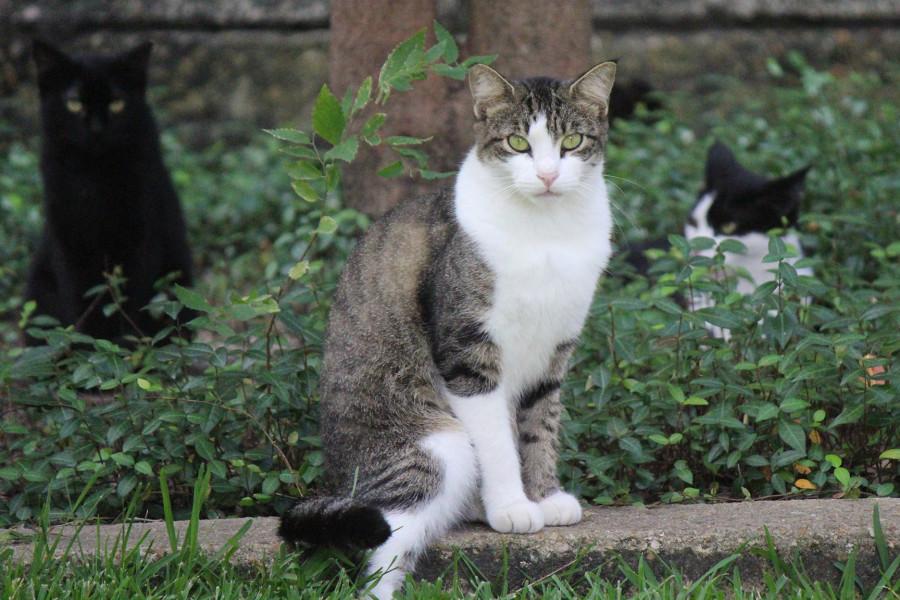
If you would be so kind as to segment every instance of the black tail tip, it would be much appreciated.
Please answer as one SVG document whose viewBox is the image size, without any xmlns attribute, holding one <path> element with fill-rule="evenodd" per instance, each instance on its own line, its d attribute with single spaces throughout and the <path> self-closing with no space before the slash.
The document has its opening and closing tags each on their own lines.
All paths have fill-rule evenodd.
<svg viewBox="0 0 900 600">
<path fill-rule="evenodd" d="M 382 545 L 391 535 L 391 529 L 382 512 L 374 507 L 354 505 L 332 512 L 312 512 L 303 510 L 302 505 L 298 506 L 283 515 L 280 522 L 278 533 L 281 538 L 292 544 L 319 547 L 323 546 L 344 549 L 370 549 Z"/>
</svg>

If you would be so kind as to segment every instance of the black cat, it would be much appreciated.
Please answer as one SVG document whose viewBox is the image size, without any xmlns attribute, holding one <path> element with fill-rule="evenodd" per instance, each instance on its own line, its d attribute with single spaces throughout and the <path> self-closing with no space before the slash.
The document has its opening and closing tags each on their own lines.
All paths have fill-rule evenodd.
<svg viewBox="0 0 900 600">
<path fill-rule="evenodd" d="M 171 322 L 154 318 L 143 308 L 155 294 L 154 284 L 162 277 L 175 272 L 174 281 L 184 286 L 191 285 L 191 260 L 180 203 L 162 159 L 155 121 L 145 98 L 148 61 L 153 44 L 145 43 L 116 56 L 71 57 L 46 42 L 35 41 L 33 46 L 41 101 L 42 140 L 41 169 L 44 189 L 45 225 L 31 267 L 25 296 L 37 302 L 36 314 L 46 314 L 93 337 L 121 340 L 124 335 L 153 336 Z M 105 282 L 104 274 L 119 266 L 124 277 L 122 311 L 106 318 L 101 307 L 114 301 L 108 292 L 101 297 L 85 297 L 87 291 Z M 182 312 L 180 319 L 191 316 Z"/>
</svg>

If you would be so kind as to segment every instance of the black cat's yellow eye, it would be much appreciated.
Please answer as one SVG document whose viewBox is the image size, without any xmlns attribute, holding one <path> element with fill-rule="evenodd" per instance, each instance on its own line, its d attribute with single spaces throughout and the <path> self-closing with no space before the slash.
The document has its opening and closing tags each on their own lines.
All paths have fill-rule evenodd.
<svg viewBox="0 0 900 600">
<path fill-rule="evenodd" d="M 569 151 L 577 149 L 581 145 L 583 141 L 583 135 L 575 133 L 576 134 L 572 134 L 566 135 L 563 139 L 561 144 L 563 149 Z"/>
<path fill-rule="evenodd" d="M 517 135 L 512 135 L 507 138 L 507 142 L 512 149 L 518 152 L 525 152 L 529 150 L 530 146 L 527 140 L 523 136 Z"/>
<path fill-rule="evenodd" d="M 109 107 L 110 112 L 116 114 L 120 113 L 124 110 L 125 104 L 124 100 L 120 99 L 117 99 L 110 102 Z"/>
<path fill-rule="evenodd" d="M 726 222 L 721 228 L 722 233 L 729 235 L 735 232 L 737 228 L 736 222 Z"/>
<path fill-rule="evenodd" d="M 76 99 L 68 99 L 66 102 L 66 107 L 69 112 L 75 113 L 79 113 L 83 110 L 83 106 L 82 102 Z"/>
</svg>

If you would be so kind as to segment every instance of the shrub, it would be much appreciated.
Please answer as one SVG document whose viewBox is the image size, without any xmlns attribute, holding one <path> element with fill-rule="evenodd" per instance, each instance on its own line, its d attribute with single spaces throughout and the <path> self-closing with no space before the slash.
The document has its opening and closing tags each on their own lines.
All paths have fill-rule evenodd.
<svg viewBox="0 0 900 600">
<path fill-rule="evenodd" d="M 400 159 L 382 170 L 382 176 L 396 176 L 407 170 L 427 179 L 446 175 L 429 170 L 426 155 L 417 147 L 428 140 L 399 136 L 381 138 L 387 114 L 375 111 L 360 123 L 363 109 L 384 106 L 392 93 L 403 92 L 429 72 L 462 79 L 469 65 L 493 59 L 475 56 L 459 63 L 455 41 L 435 23 L 436 45 L 426 49 L 424 29 L 399 45 L 387 59 L 376 82 L 369 78 L 339 101 L 327 86 L 322 87 L 312 115 L 313 132 L 279 128 L 268 133 L 280 141 L 232 152 L 217 147 L 193 156 L 168 135 L 163 142 L 187 215 L 196 255 L 204 271 L 197 291 L 176 287 L 173 297 L 160 294 L 147 309 L 174 315 L 186 305 L 201 315 L 186 325 L 194 339 L 161 345 L 167 329 L 151 340 L 136 340 L 134 350 L 62 329 L 44 317 L 32 317 L 29 304 L 1 327 L 5 338 L 14 339 L 20 324 L 47 343 L 44 347 L 6 349 L 0 357 L 0 392 L 5 399 L 0 441 L 0 525 L 31 519 L 47 497 L 53 520 L 96 514 L 113 517 L 123 510 L 128 498 L 140 491 L 142 513 L 162 517 L 161 492 L 149 484 L 163 474 L 177 517 L 189 515 L 191 492 L 202 464 L 208 464 L 212 491 L 206 506 L 208 516 L 281 512 L 320 477 L 322 462 L 315 408 L 322 339 L 329 299 L 341 267 L 357 235 L 369 221 L 361 214 L 339 208 L 340 164 L 352 161 L 360 144 L 389 144 Z M 23 279 L 29 242 L 37 233 L 36 157 L 23 148 L 14 147 L 6 164 L 11 175 L 2 181 L 4 218 L 10 214 L 12 262 L 9 281 Z M 20 285 L 3 283 L 13 290 L 8 308 L 21 306 Z M 30 215 L 24 228 L 21 215 Z"/>
<path fill-rule="evenodd" d="M 789 60 L 798 85 L 777 85 L 785 70 L 770 61 L 774 86 L 755 96 L 731 82 L 708 104 L 729 107 L 725 114 L 701 114 L 696 130 L 666 112 L 654 122 L 622 122 L 613 132 L 608 168 L 619 204 L 620 239 L 669 234 L 673 248 L 656 262 L 650 279 L 607 278 L 598 295 L 567 388 L 569 414 L 563 455 L 568 483 L 595 502 L 724 497 L 752 497 L 825 492 L 838 495 L 897 494 L 900 466 L 896 459 L 900 413 L 897 377 L 900 322 L 900 275 L 896 162 L 900 147 L 896 104 L 881 91 L 887 85 L 874 75 L 853 74 L 842 80 L 811 69 L 794 54 Z M 777 237 L 770 238 L 768 259 L 777 278 L 746 297 L 733 292 L 733 280 L 717 280 L 724 253 L 741 250 L 736 240 L 721 244 L 714 259 L 691 255 L 693 250 L 712 246 L 713 240 L 686 241 L 677 234 L 702 181 L 705 152 L 715 137 L 727 141 L 758 171 L 782 174 L 811 162 L 800 230 L 815 277 L 802 277 L 784 260 L 790 253 Z M 674 302 L 677 295 L 688 297 L 692 289 L 713 293 L 718 305 L 692 313 Z M 729 341 L 708 336 L 706 326 L 731 327 Z M 619 260 L 609 268 L 613 275 L 625 269 Z"/>
<path fill-rule="evenodd" d="M 774 86 L 758 99 L 727 85 L 720 102 L 729 112 L 686 118 L 663 112 L 653 124 L 621 122 L 614 127 L 608 170 L 617 193 L 622 239 L 677 232 L 699 182 L 706 145 L 716 135 L 734 144 L 755 168 L 775 173 L 814 161 L 803 225 L 804 242 L 814 249 L 815 279 L 800 278 L 782 261 L 788 251 L 773 241 L 771 257 L 782 287 L 764 286 L 747 298 L 730 293 L 729 284 L 708 276 L 722 260 L 692 257 L 685 241 L 675 237 L 672 251 L 657 262 L 654 280 L 604 280 L 563 394 L 568 411 L 563 442 L 565 484 L 595 502 L 674 501 L 698 497 L 816 493 L 897 494 L 898 464 L 879 454 L 900 447 L 895 427 L 900 415 L 897 399 L 898 295 L 896 177 L 891 169 L 897 153 L 896 106 L 878 98 L 878 79 L 856 74 L 839 81 L 797 63 L 795 83 Z M 0 525 L 29 520 L 48 497 L 53 517 L 121 514 L 130 495 L 141 493 L 140 514 L 160 518 L 163 506 L 155 483 L 164 473 L 177 518 L 190 515 L 191 495 L 201 464 L 208 464 L 212 487 L 205 508 L 207 516 L 280 512 L 317 483 L 321 474 L 316 392 L 325 319 L 336 276 L 367 218 L 339 207 L 340 166 L 354 157 L 359 144 L 391 144 L 399 158 L 382 175 L 408 171 L 431 178 L 417 139 L 381 137 L 385 114 L 377 112 L 392 90 L 404 89 L 429 70 L 457 78 L 466 72 L 447 33 L 437 28 L 438 43 L 428 50 L 420 33 L 394 51 L 380 77 L 338 98 L 324 86 L 312 118 L 315 136 L 289 128 L 271 132 L 277 139 L 236 151 L 218 147 L 192 154 L 167 135 L 163 143 L 186 210 L 202 275 L 196 289 L 158 297 L 149 309 L 174 313 L 186 304 L 202 314 L 190 324 L 195 340 L 164 345 L 146 339 L 132 350 L 56 328 L 36 318 L 24 320 L 48 345 L 25 349 L 12 346 L 22 314 L 21 289 L 28 252 L 39 227 L 36 158 L 27 146 L 12 146 L 0 168 L 0 250 L 3 259 L 0 335 L 6 344 L 0 355 L 0 499 Z M 707 289 L 720 301 L 717 307 L 695 313 L 683 311 L 672 298 L 690 287 Z M 706 323 L 731 326 L 734 336 L 727 342 L 706 335 Z M 888 373 L 874 376 L 865 370 L 880 364 Z"/>
</svg>

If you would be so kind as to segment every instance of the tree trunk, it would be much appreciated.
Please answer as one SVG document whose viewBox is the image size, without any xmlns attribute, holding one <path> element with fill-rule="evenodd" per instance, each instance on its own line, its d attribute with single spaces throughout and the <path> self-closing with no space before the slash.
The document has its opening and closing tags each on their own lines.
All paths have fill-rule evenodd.
<svg viewBox="0 0 900 600">
<path fill-rule="evenodd" d="M 590 67 L 592 22 L 589 0 L 561 0 L 553 5 L 542 0 L 470 0 L 469 31 L 465 56 L 497 54 L 498 58 L 491 66 L 508 78 L 515 79 L 544 75 L 562 79 L 573 78 Z M 460 155 L 473 141 L 471 100 L 466 86 L 451 86 L 451 104 L 455 105 L 456 123 L 454 129 L 459 132 Z"/>
<path fill-rule="evenodd" d="M 387 55 L 397 44 L 424 27 L 430 31 L 436 14 L 433 0 L 392 0 L 389 4 L 367 0 L 332 0 L 331 7 L 330 75 L 332 89 L 339 98 L 349 86 L 356 86 L 369 74 L 377 81 L 377 74 Z M 381 133 L 387 135 L 436 136 L 423 148 L 431 158 L 430 167 L 435 170 L 454 169 L 453 141 L 449 137 L 451 122 L 446 104 L 446 84 L 444 79 L 431 75 L 426 80 L 414 82 L 412 91 L 394 93 L 382 110 L 388 114 L 387 122 Z M 372 148 L 362 143 L 358 157 L 345 172 L 343 186 L 344 204 L 374 216 L 381 215 L 402 199 L 422 193 L 442 183 L 410 179 L 406 176 L 387 180 L 378 176 L 376 171 L 400 158 L 387 148 Z M 361 118 L 366 119 L 374 110 L 370 108 Z"/>
<path fill-rule="evenodd" d="M 572 78 L 588 68 L 592 27 L 589 0 L 563 0 L 551 4 L 543 0 L 516 0 L 512 2 L 501 2 L 490 0 L 471 0 L 469 50 L 471 54 L 500 54 L 494 65 L 503 75 L 513 79 L 541 75 L 559 78 Z"/>
</svg>

